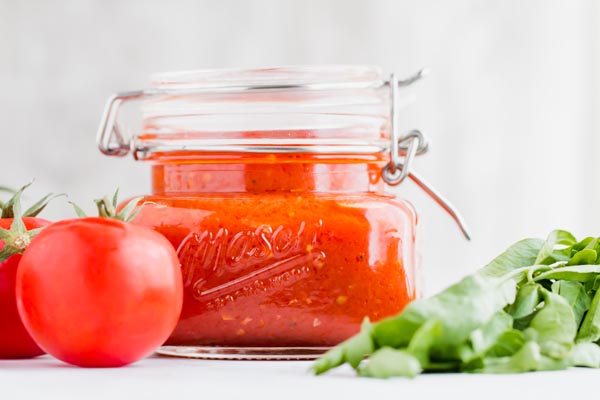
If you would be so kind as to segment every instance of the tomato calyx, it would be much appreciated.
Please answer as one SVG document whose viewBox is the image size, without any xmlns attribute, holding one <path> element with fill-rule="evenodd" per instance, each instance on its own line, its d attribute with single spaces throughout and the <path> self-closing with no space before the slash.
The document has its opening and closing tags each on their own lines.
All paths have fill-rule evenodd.
<svg viewBox="0 0 600 400">
<path fill-rule="evenodd" d="M 25 187 L 15 193 L 9 202 L 11 205 L 12 213 L 11 213 L 13 220 L 10 229 L 6 229 L 0 228 L 0 240 L 4 242 L 4 246 L 0 252 L 0 263 L 5 261 L 10 257 L 17 254 L 22 254 L 28 246 L 31 241 L 43 228 L 27 230 L 23 221 L 22 216 L 20 197 L 23 189 L 29 185 L 26 185 Z"/>
<path fill-rule="evenodd" d="M 0 218 L 15 218 L 14 206 L 16 202 L 20 202 L 21 194 L 34 182 L 31 182 L 21 187 L 17 192 L 7 187 L 0 187 L 0 190 L 14 193 L 12 197 L 6 202 L 0 201 Z M 60 196 L 64 196 L 64 194 L 57 194 L 49 193 L 26 210 L 25 210 L 20 217 L 36 217 L 47 205 L 53 199 Z M 20 210 L 20 203 L 19 208 Z"/>
<path fill-rule="evenodd" d="M 94 200 L 98 210 L 99 217 L 119 220 L 125 222 L 130 222 L 139 214 L 143 206 L 149 202 L 146 202 L 139 204 L 143 197 L 137 197 L 132 199 L 123 207 L 119 211 L 118 200 L 119 189 L 117 189 L 112 197 L 108 196 L 104 196 L 103 198 Z M 83 210 L 79 206 L 74 203 L 71 203 L 74 208 L 77 215 L 81 218 L 86 218 L 87 216 Z"/>
</svg>

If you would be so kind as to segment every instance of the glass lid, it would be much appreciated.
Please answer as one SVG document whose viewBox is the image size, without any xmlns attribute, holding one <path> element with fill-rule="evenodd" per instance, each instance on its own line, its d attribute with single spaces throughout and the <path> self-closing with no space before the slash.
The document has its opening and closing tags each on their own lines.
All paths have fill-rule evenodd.
<svg viewBox="0 0 600 400">
<path fill-rule="evenodd" d="M 202 70 L 162 73 L 151 76 L 151 86 L 145 90 L 117 94 L 109 100 L 99 135 L 99 147 L 105 154 L 121 156 L 131 152 L 136 159 L 155 160 L 155 154 L 176 153 L 179 158 L 182 152 L 210 153 L 278 153 L 347 154 L 385 154 L 392 145 L 390 132 L 392 108 L 396 110 L 409 104 L 414 98 L 408 91 L 394 90 L 393 100 L 390 81 L 383 78 L 380 68 L 372 66 L 342 66 L 295 66 L 249 69 Z M 132 133 L 126 124 L 119 122 L 119 107 L 133 100 L 141 101 L 142 126 Z M 420 73 L 404 81 L 393 80 L 395 89 L 408 86 L 421 77 Z"/>
<path fill-rule="evenodd" d="M 169 90 L 210 89 L 218 88 L 223 89 L 259 89 L 272 88 L 276 89 L 307 88 L 342 88 L 379 86 L 383 84 L 381 69 L 375 66 L 332 65 L 328 66 L 299 66 L 269 67 L 253 69 L 213 69 L 160 73 L 151 76 L 151 85 L 157 88 Z"/>
</svg>

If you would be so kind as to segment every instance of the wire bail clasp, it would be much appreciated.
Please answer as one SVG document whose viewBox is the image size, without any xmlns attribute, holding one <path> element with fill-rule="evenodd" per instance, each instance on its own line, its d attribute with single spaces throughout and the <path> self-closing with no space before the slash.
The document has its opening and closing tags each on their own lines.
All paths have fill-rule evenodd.
<svg viewBox="0 0 600 400">
<path fill-rule="evenodd" d="M 404 181 L 404 179 L 410 175 L 410 169 L 414 157 L 427 151 L 428 144 L 423 134 L 418 130 L 413 130 L 401 138 L 395 141 L 397 150 L 392 149 L 390 162 L 383 168 L 382 175 L 385 182 L 392 186 L 398 185 Z M 401 155 L 401 151 L 404 152 L 404 156 Z"/>
<path fill-rule="evenodd" d="M 141 99 L 148 94 L 144 91 L 133 91 L 129 92 L 124 92 L 116 94 L 110 97 L 106 104 L 103 114 L 100 126 L 97 133 L 97 142 L 99 150 L 105 155 L 123 157 L 132 152 L 131 143 L 131 137 L 118 122 L 118 112 L 121 105 L 128 101 Z"/>
<path fill-rule="evenodd" d="M 463 217 L 455 207 L 436 190 L 415 173 L 412 167 L 414 156 L 425 153 L 428 149 L 428 143 L 424 135 L 418 130 L 412 130 L 402 136 L 400 135 L 399 122 L 398 91 L 400 86 L 407 86 L 422 78 L 427 70 L 420 70 L 413 76 L 405 80 L 399 81 L 395 75 L 391 74 L 389 82 L 390 90 L 390 161 L 382 170 L 382 179 L 391 186 L 397 186 L 408 177 L 424 191 L 449 214 L 456 223 L 466 239 L 470 241 L 470 235 Z"/>
</svg>

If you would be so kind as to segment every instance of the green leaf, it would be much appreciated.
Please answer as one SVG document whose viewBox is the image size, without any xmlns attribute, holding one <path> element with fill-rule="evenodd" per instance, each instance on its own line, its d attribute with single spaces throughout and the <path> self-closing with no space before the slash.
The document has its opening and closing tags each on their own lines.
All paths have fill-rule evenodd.
<svg viewBox="0 0 600 400">
<path fill-rule="evenodd" d="M 13 194 L 17 192 L 16 191 L 14 188 L 12 188 L 5 186 L 0 186 L 0 192 L 5 192 Z"/>
<path fill-rule="evenodd" d="M 345 363 L 348 363 L 356 369 L 365 356 L 373 353 L 374 347 L 371 335 L 373 326 L 366 317 L 362 324 L 361 332 L 328 351 L 314 363 L 312 369 L 318 375 Z"/>
<path fill-rule="evenodd" d="M 583 343 L 579 343 L 575 345 L 568 357 L 568 361 L 569 365 L 574 366 L 594 368 L 600 368 L 600 346 L 594 343 L 589 343 L 585 342 Z"/>
<path fill-rule="evenodd" d="M 13 210 L 13 220 L 11 226 L 11 231 L 14 233 L 23 233 L 27 231 L 27 230 L 22 219 L 21 204 L 21 190 L 14 195 L 13 200 L 12 206 Z"/>
<path fill-rule="evenodd" d="M 516 282 L 524 277 L 526 267 L 532 264 L 541 249 L 543 241 L 538 239 L 526 239 L 516 243 L 474 275 L 469 276 L 435 296 L 424 300 L 418 300 L 410 304 L 397 316 L 381 321 L 330 351 L 315 363 L 313 369 L 318 374 L 347 362 L 356 367 L 364 356 L 371 354 L 379 347 L 407 348 L 411 342 L 416 333 L 427 321 L 438 320 L 440 325 L 434 329 L 434 324 L 424 329 L 411 347 L 423 360 L 424 349 L 428 348 L 429 355 L 435 354 L 436 358 L 432 361 L 437 365 L 456 365 L 456 357 L 463 358 L 465 344 L 471 332 L 485 324 L 508 304 L 513 302 L 516 294 Z M 429 339 L 436 337 L 435 343 L 430 346 Z M 438 329 L 442 330 L 440 335 L 435 334 Z M 431 360 L 429 367 L 433 368 Z M 350 358 L 350 354 L 357 355 Z"/>
<path fill-rule="evenodd" d="M 575 253 L 566 265 L 568 266 L 577 265 L 595 264 L 598 255 L 597 254 L 596 250 L 586 248 L 582 250 Z"/>
<path fill-rule="evenodd" d="M 413 355 L 403 350 L 399 350 L 387 347 L 383 347 L 375 352 L 369 359 L 365 366 L 359 369 L 359 374 L 362 376 L 379 378 L 402 377 L 412 378 L 419 374 L 422 370 L 419 360 Z"/>
<path fill-rule="evenodd" d="M 542 354 L 557 359 L 564 358 L 571 350 L 577 331 L 577 327 L 573 311 L 567 301 L 562 297 L 545 289 L 541 289 L 542 294 L 544 301 L 544 305 L 531 321 L 531 328 L 537 331 L 538 335 L 537 340 L 541 348 Z"/>
<path fill-rule="evenodd" d="M 33 182 L 31 182 L 21 187 L 18 191 L 14 191 L 14 196 L 5 203 L 0 203 L 0 211 L 1 213 L 0 218 L 14 218 L 14 207 L 16 203 L 21 201 L 21 197 L 23 193 Z M 64 196 L 64 194 L 60 194 L 56 195 L 52 194 L 48 194 L 34 204 L 21 214 L 22 217 L 34 217 L 38 215 L 48 204 L 51 200 L 57 197 Z M 18 207 L 21 207 L 20 203 Z"/>
<path fill-rule="evenodd" d="M 594 265 L 598 256 L 597 251 L 593 249 L 586 248 L 582 250 L 575 253 L 572 257 L 567 264 L 567 266 L 576 265 Z"/>
<path fill-rule="evenodd" d="M 532 371 L 551 370 L 560 370 L 566 367 L 566 362 L 560 360 L 556 360 L 543 356 L 540 345 L 535 342 L 531 341 L 524 344 L 519 351 L 510 357 L 492 358 L 486 359 L 485 366 L 483 369 L 476 372 L 495 373 L 519 373 Z"/>
<path fill-rule="evenodd" d="M 386 346 L 399 348 L 406 347 L 419 327 L 429 320 L 438 320 L 442 324 L 442 333 L 434 347 L 437 354 L 443 357 L 445 353 L 455 354 L 454 347 L 458 346 L 467 340 L 471 332 L 487 322 L 499 311 L 514 300 L 515 294 L 515 283 L 511 280 L 504 280 L 500 278 L 483 278 L 476 275 L 465 277 L 461 282 L 430 298 L 413 302 L 397 317 L 383 321 L 375 325 L 373 331 L 375 342 L 381 347 Z"/>
<path fill-rule="evenodd" d="M 575 322 L 577 327 L 579 326 L 585 313 L 589 308 L 592 300 L 584 285 L 579 282 L 571 281 L 556 281 L 553 285 L 553 291 L 564 298 L 571 307 L 575 318 Z"/>
<path fill-rule="evenodd" d="M 560 267 L 547 271 L 541 273 L 534 278 L 534 281 L 538 282 L 544 280 L 552 279 L 557 280 L 562 280 L 584 282 L 595 279 L 600 273 L 600 265 L 576 265 L 572 266 L 568 266 Z"/>
<path fill-rule="evenodd" d="M 597 243 L 598 243 L 598 239 L 593 237 L 587 237 L 582 240 L 572 245 L 571 248 L 572 252 L 576 253 L 577 252 L 584 249 L 592 249 L 592 250 L 596 249 Z"/>
<path fill-rule="evenodd" d="M 117 188 L 114 193 L 112 199 L 112 204 L 115 210 L 117 208 L 118 202 L 118 197 L 120 189 L 121 188 Z"/>
<path fill-rule="evenodd" d="M 25 190 L 34 182 L 31 182 L 21 187 L 18 191 L 17 190 L 14 194 L 7 202 L 3 204 L 2 213 L 0 216 L 0 218 L 15 218 L 14 212 L 14 208 L 16 203 L 18 203 L 19 211 L 19 218 L 22 216 L 20 212 L 20 206 L 21 196 L 24 190 Z"/>
<path fill-rule="evenodd" d="M 503 311 L 500 311 L 486 324 L 472 332 L 469 339 L 470 346 L 463 346 L 467 348 L 463 350 L 460 358 L 463 363 L 461 367 L 462 371 L 471 371 L 479 369 L 484 366 L 484 358 L 491 349 L 498 345 L 498 341 L 502 340 L 503 335 L 512 330 L 513 318 Z"/>
<path fill-rule="evenodd" d="M 329 370 L 339 366 L 346 362 L 344 352 L 344 343 L 336 346 L 331 349 L 318 359 L 314 363 L 311 368 L 316 375 L 319 375 Z"/>
<path fill-rule="evenodd" d="M 137 205 L 144 197 L 138 197 L 129 201 L 115 217 L 117 219 L 127 222 L 132 220 L 138 215 L 142 208 L 142 206 Z"/>
<path fill-rule="evenodd" d="M 515 244 L 474 275 L 468 276 L 458 283 L 430 298 L 413 302 L 399 315 L 382 321 L 375 325 L 373 331 L 375 342 L 381 347 L 386 346 L 398 348 L 407 346 L 417 329 L 429 319 L 438 319 L 443 325 L 443 335 L 436 347 L 441 351 L 450 351 L 449 347 L 460 345 L 466 340 L 471 332 L 490 320 L 494 314 L 513 301 L 516 293 L 515 282 L 511 279 L 518 279 L 517 275 L 506 277 L 520 271 L 519 267 L 531 265 L 539 251 L 543 241 L 535 239 L 526 239 Z"/>
<path fill-rule="evenodd" d="M 570 257 L 570 250 L 567 246 L 572 246 L 578 242 L 570 232 L 562 230 L 555 230 L 549 234 L 534 262 L 531 264 L 551 264 L 557 261 L 567 261 Z M 564 248 L 556 248 L 561 245 Z"/>
<path fill-rule="evenodd" d="M 33 205 L 26 210 L 23 214 L 23 216 L 34 217 L 38 215 L 43 211 L 50 201 L 57 197 L 66 196 L 65 194 L 54 194 L 50 193 L 41 199 Z"/>
<path fill-rule="evenodd" d="M 430 352 L 435 343 L 437 342 L 442 334 L 442 325 L 440 321 L 432 319 L 424 323 L 414 334 L 407 348 L 407 352 L 416 357 L 422 367 L 426 367 L 430 362 Z"/>
<path fill-rule="evenodd" d="M 523 345 L 521 349 L 511 357 L 493 358 L 486 359 L 485 365 L 484 369 L 478 372 L 493 373 L 510 373 L 534 371 L 537 370 L 541 359 L 541 355 L 540 346 L 535 342 L 528 342 Z"/>
<path fill-rule="evenodd" d="M 86 218 L 87 216 L 84 210 L 80 208 L 77 204 L 73 202 L 69 202 L 69 204 L 71 204 L 75 211 L 76 215 L 80 218 Z"/>
<path fill-rule="evenodd" d="M 489 348 L 485 354 L 486 357 L 502 357 L 511 356 L 521 349 L 525 342 L 525 336 L 520 330 L 512 329 L 506 331 L 501 334 L 493 345 Z"/>
<path fill-rule="evenodd" d="M 345 350 L 344 354 L 347 361 L 353 368 L 357 368 L 358 366 L 365 356 L 372 354 L 374 350 L 374 346 L 372 338 L 372 332 L 373 326 L 367 318 L 365 318 L 362 324 L 360 334 L 353 337 L 348 340 L 348 345 Z"/>
<path fill-rule="evenodd" d="M 521 318 L 515 319 L 513 324 L 513 328 L 519 330 L 524 331 L 530 326 L 531 320 L 535 317 L 535 313 L 534 313 L 527 316 Z"/>
<path fill-rule="evenodd" d="M 527 316 L 533 314 L 540 303 L 542 299 L 540 292 L 541 286 L 538 284 L 528 283 L 523 285 L 522 285 L 517 294 L 515 302 L 509 307 L 508 312 L 515 319 L 519 319 Z"/>
<path fill-rule="evenodd" d="M 99 217 L 106 218 L 113 218 L 116 214 L 116 209 L 111 200 L 108 196 L 104 196 L 103 198 L 94 200 L 97 206 L 98 210 Z"/>
<path fill-rule="evenodd" d="M 495 345 L 502 334 L 512 329 L 513 319 L 511 316 L 503 311 L 499 311 L 493 318 L 480 328 L 472 332 L 469 338 L 473 349 L 474 353 L 481 356 L 485 355 L 488 350 Z"/>
<path fill-rule="evenodd" d="M 597 342 L 600 338 L 600 290 L 595 292 L 588 310 L 581 324 L 581 326 L 577 335 L 577 342 Z"/>
<path fill-rule="evenodd" d="M 357 335 L 329 352 L 312 367 L 319 374 L 344 363 L 350 363 L 360 375 L 376 377 L 413 376 L 423 371 L 464 371 L 506 373 L 561 369 L 574 365 L 600 367 L 600 346 L 590 343 L 600 339 L 600 296 L 596 290 L 600 282 L 600 266 L 595 265 L 600 246 L 598 238 L 587 238 L 579 242 L 567 231 L 553 231 L 546 241 L 527 239 L 514 245 L 482 269 L 430 298 L 416 301 L 408 305 L 402 313 L 365 328 Z M 368 354 L 369 360 L 363 361 Z"/>
<path fill-rule="evenodd" d="M 495 277 L 501 277 L 519 268 L 536 264 L 535 260 L 541 249 L 544 243 L 541 239 L 524 239 L 514 244 L 476 273 L 479 274 L 477 275 Z"/>
<path fill-rule="evenodd" d="M 461 362 L 458 360 L 451 360 L 449 361 L 430 361 L 427 367 L 427 372 L 447 372 L 458 371 L 460 370 Z"/>
<path fill-rule="evenodd" d="M 16 254 L 20 254 L 19 250 L 11 246 L 4 246 L 0 251 L 0 263 L 1 263 L 5 261 L 9 258 Z"/>
<path fill-rule="evenodd" d="M 0 252 L 0 264 L 15 254 L 23 254 L 30 242 L 43 228 L 34 229 L 29 231 L 27 230 L 22 218 L 21 211 L 20 198 L 22 191 L 19 191 L 12 197 L 13 219 L 9 230 L 4 229 L 0 229 L 0 239 L 4 244 L 2 249 Z"/>
<path fill-rule="evenodd" d="M 118 199 L 119 189 L 117 189 L 112 197 L 106 196 L 100 199 L 93 200 L 95 201 L 97 207 L 99 216 L 103 218 L 110 218 L 120 220 L 126 222 L 130 222 L 141 212 L 143 205 L 152 203 L 146 202 L 139 204 L 143 197 L 139 197 L 129 200 L 125 206 L 117 213 L 118 205 Z"/>
</svg>

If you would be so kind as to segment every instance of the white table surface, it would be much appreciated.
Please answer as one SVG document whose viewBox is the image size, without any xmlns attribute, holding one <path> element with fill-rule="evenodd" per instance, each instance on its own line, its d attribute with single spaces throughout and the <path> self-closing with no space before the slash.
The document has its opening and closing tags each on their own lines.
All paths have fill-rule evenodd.
<svg viewBox="0 0 600 400">
<path fill-rule="evenodd" d="M 600 378 L 600 370 L 572 369 L 567 371 L 506 375 L 438 374 L 423 375 L 411 380 L 401 378 L 385 380 L 379 380 L 355 377 L 350 369 L 342 368 L 325 376 L 315 377 L 307 372 L 310 362 L 272 362 L 209 361 L 152 357 L 127 367 L 110 369 L 84 369 L 70 366 L 46 356 L 31 360 L 0 360 L 0 399 L 138 399 L 166 399 L 189 400 L 222 399 L 330 399 L 337 400 L 354 399 L 401 400 L 442 399 L 515 400 L 520 398 L 569 400 L 581 395 L 591 399 L 598 397 Z"/>
</svg>

